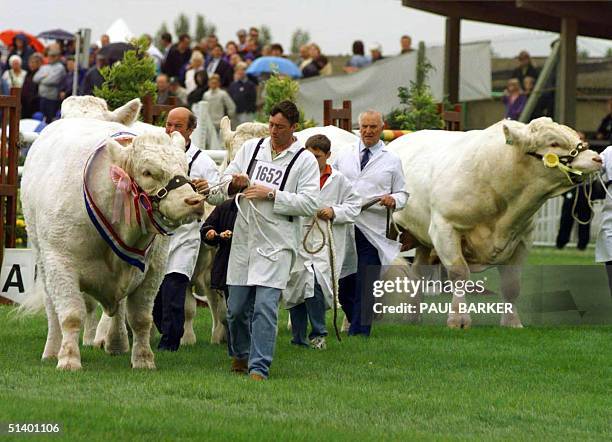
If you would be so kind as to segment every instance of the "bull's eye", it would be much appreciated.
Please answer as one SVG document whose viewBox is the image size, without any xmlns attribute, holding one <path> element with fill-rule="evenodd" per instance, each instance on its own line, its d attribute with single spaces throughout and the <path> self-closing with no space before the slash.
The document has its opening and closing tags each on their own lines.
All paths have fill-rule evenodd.
<svg viewBox="0 0 612 442">
<path fill-rule="evenodd" d="M 143 176 L 147 177 L 151 177 L 152 174 L 149 172 L 151 171 L 145 170 L 142 172 Z"/>
</svg>

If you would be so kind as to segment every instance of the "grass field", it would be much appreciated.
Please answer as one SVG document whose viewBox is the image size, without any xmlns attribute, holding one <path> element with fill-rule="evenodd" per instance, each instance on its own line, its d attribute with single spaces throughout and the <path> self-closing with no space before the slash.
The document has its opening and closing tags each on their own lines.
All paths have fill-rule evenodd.
<svg viewBox="0 0 612 442">
<path fill-rule="evenodd" d="M 341 344 L 330 339 L 326 352 L 296 348 L 289 344 L 289 333 L 281 326 L 270 381 L 258 384 L 228 372 L 229 362 L 223 347 L 209 345 L 209 312 L 200 309 L 197 324 L 198 344 L 174 354 L 156 354 L 157 371 L 137 372 L 129 369 L 129 355 L 110 357 L 99 349 L 82 349 L 83 371 L 76 373 L 57 372 L 54 363 L 41 363 L 40 358 L 46 335 L 46 321 L 42 315 L 21 321 L 10 318 L 9 307 L 0 307 L 0 422 L 56 422 L 62 424 L 63 438 L 73 440 L 334 440 L 482 439 L 491 440 L 612 440 L 610 413 L 612 406 L 612 347 L 610 326 L 507 329 L 485 326 L 459 331 L 436 326 L 378 325 L 371 339 L 345 338 Z M 583 257 L 579 252 L 538 250 L 529 260 L 545 264 L 560 257 L 576 265 Z"/>
</svg>

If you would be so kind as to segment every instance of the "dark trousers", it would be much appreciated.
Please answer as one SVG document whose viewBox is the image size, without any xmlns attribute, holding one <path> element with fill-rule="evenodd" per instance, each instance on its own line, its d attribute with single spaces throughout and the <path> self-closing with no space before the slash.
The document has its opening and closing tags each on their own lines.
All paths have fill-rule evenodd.
<svg viewBox="0 0 612 442">
<path fill-rule="evenodd" d="M 52 122 L 55 118 L 57 113 L 60 108 L 61 102 L 58 100 L 52 100 L 40 97 L 40 109 L 43 114 L 45 118 L 45 122 L 48 124 Z"/>
<path fill-rule="evenodd" d="M 575 214 L 580 221 L 587 221 L 591 216 L 591 210 L 588 204 L 588 200 L 585 196 L 581 186 L 564 195 L 564 198 L 561 215 L 559 231 L 556 241 L 557 248 L 563 248 L 569 241 L 574 221 L 572 214 L 572 210 L 576 193 L 578 200 L 576 203 Z M 590 239 L 590 223 L 585 225 L 581 224 L 578 225 L 578 236 L 577 249 L 584 250 L 587 246 Z"/>
<path fill-rule="evenodd" d="M 381 266 L 377 249 L 371 244 L 357 227 L 355 227 L 355 238 L 358 261 L 358 268 L 357 273 L 341 279 L 339 286 L 339 299 L 342 307 L 351 325 L 349 331 L 349 335 L 356 335 L 361 334 L 369 336 L 371 331 L 371 317 L 372 313 L 368 306 L 372 303 L 372 287 L 364 287 L 367 281 L 366 275 L 369 266 Z"/>
<path fill-rule="evenodd" d="M 170 273 L 165 276 L 158 292 L 154 303 L 153 314 L 154 323 L 162 336 L 158 346 L 159 349 L 174 351 L 178 350 L 184 331 L 185 312 L 184 308 L 186 291 L 190 283 L 189 279 L 186 275 L 178 273 Z"/>
<path fill-rule="evenodd" d="M 608 261 L 605 263 L 607 275 L 609 284 L 609 290 L 612 297 L 612 261 Z"/>
</svg>

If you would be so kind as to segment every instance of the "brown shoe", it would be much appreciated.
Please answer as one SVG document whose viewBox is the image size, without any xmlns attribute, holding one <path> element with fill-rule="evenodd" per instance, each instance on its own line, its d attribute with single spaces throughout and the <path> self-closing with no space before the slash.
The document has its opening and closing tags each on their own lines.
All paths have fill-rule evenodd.
<svg viewBox="0 0 612 442">
<path fill-rule="evenodd" d="M 233 359 L 232 357 L 231 367 L 231 371 L 237 373 L 247 374 L 248 370 L 248 361 L 245 359 L 239 359 L 234 357 Z"/>
<path fill-rule="evenodd" d="M 251 380 L 258 381 L 265 381 L 266 379 L 266 378 L 259 374 L 254 372 L 251 372 L 249 376 Z"/>
</svg>

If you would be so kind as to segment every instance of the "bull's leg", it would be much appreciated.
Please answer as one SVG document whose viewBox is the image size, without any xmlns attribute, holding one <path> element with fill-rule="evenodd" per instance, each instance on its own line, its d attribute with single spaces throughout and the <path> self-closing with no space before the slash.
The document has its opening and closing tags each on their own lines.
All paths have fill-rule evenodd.
<svg viewBox="0 0 612 442">
<path fill-rule="evenodd" d="M 93 346 L 94 344 L 98 322 L 97 315 L 97 302 L 92 298 L 88 295 L 85 295 L 86 316 L 85 319 L 83 337 L 83 346 Z"/>
<path fill-rule="evenodd" d="M 221 291 L 210 289 L 209 304 L 212 316 L 213 322 L 211 338 L 211 344 L 220 344 L 227 341 L 226 330 L 223 322 L 226 318 L 227 311 L 225 301 Z"/>
<path fill-rule="evenodd" d="M 457 281 L 468 281 L 470 274 L 469 268 L 462 253 L 461 244 L 461 236 L 453 227 L 453 226 L 440 215 L 432 214 L 432 221 L 429 233 L 437 253 L 442 263 L 448 271 L 449 279 L 454 283 Z M 465 296 L 460 296 L 453 292 L 452 305 L 452 311 L 449 315 L 447 321 L 448 328 L 469 328 L 471 325 L 471 316 L 467 313 L 462 313 L 462 311 L 467 311 Z"/>
<path fill-rule="evenodd" d="M 151 290 L 150 296 L 147 296 L 139 290 L 127 297 L 127 313 L 128 321 L 133 333 L 133 343 L 131 361 L 132 368 L 137 369 L 155 369 L 154 355 L 151 349 L 150 342 L 150 333 L 153 321 L 152 312 L 154 299 L 157 289 Z M 160 281 L 157 282 L 158 287 Z"/>
<path fill-rule="evenodd" d="M 122 299 L 118 304 L 118 307 L 115 313 L 110 319 L 110 325 L 105 340 L 104 348 L 107 354 L 116 355 L 127 353 L 129 350 L 129 341 L 125 322 L 126 312 L 126 300 Z"/>
<path fill-rule="evenodd" d="M 110 316 L 109 316 L 103 311 L 100 319 L 98 323 L 93 344 L 94 347 L 100 348 L 104 348 L 106 340 L 111 324 L 112 320 Z"/>
<path fill-rule="evenodd" d="M 185 299 L 185 315 L 184 332 L 180 342 L 181 346 L 186 345 L 193 345 L 197 342 L 196 336 L 194 330 L 194 319 L 196 315 L 197 305 L 197 301 L 192 293 L 191 286 L 187 288 Z"/>
<path fill-rule="evenodd" d="M 520 288 L 521 274 L 522 270 L 521 265 L 528 252 L 525 246 L 521 243 L 518 247 L 508 265 L 498 267 L 501 280 L 501 290 L 505 303 L 511 304 L 510 312 L 506 310 L 502 315 L 500 325 L 506 327 L 519 328 L 523 328 L 515 303 L 520 293 Z"/>
<path fill-rule="evenodd" d="M 51 254 L 45 258 L 45 285 L 58 319 L 62 334 L 62 339 L 58 355 L 57 369 L 74 370 L 81 369 L 81 362 L 79 346 L 79 339 L 85 313 L 85 304 L 82 293 L 80 291 L 74 270 L 67 264 L 68 260 L 59 255 Z"/>
<path fill-rule="evenodd" d="M 60 350 L 62 339 L 61 328 L 57 314 L 53 305 L 53 303 L 49 296 L 45 295 L 45 306 L 48 323 L 48 331 L 47 338 L 42 357 L 43 360 L 57 358 Z"/>
</svg>

